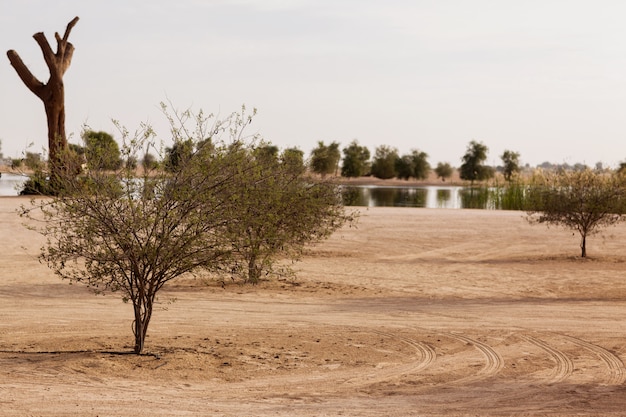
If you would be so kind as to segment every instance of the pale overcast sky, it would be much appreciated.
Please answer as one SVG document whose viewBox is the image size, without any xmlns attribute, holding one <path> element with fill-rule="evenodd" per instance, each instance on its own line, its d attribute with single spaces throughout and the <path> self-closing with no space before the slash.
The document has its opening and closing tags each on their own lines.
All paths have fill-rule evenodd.
<svg viewBox="0 0 626 417">
<path fill-rule="evenodd" d="M 457 167 L 470 140 L 482 141 L 490 148 L 488 163 L 497 165 L 504 149 L 520 152 L 522 162 L 536 165 L 544 161 L 594 164 L 599 161 L 615 166 L 626 159 L 626 0 L 243 0 L 58 0 L 0 0 L 0 113 L 0 136 L 4 155 L 17 158 L 31 141 L 35 152 L 46 146 L 46 122 L 42 104 L 21 82 L 3 53 L 14 48 L 40 80 L 47 81 L 48 73 L 39 48 L 31 35 L 43 30 L 55 50 L 54 31 L 62 33 L 74 15 L 81 18 L 69 37 L 76 49 L 71 66 L 65 76 L 67 117 L 66 128 L 77 142 L 83 125 L 117 134 L 110 119 L 117 119 L 132 131 L 145 120 L 153 124 L 167 142 L 167 128 L 158 103 L 167 99 L 180 108 L 190 107 L 225 115 L 245 104 L 259 110 L 251 131 L 282 148 L 298 146 L 307 156 L 318 140 L 340 142 L 343 148 L 354 138 L 372 151 L 381 144 L 397 147 L 402 154 L 416 148 L 429 153 L 431 165 L 446 161 Z"/>
</svg>

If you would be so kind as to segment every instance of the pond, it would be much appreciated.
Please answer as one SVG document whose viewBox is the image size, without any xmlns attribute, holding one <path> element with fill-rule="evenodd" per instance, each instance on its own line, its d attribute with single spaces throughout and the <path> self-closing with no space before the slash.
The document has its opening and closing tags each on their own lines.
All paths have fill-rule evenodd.
<svg viewBox="0 0 626 417">
<path fill-rule="evenodd" d="M 395 207 L 444 208 L 451 209 L 475 208 L 482 209 L 501 209 L 501 203 L 497 198 L 497 189 L 482 187 L 440 186 L 342 186 L 343 201 L 346 206 L 382 207 L 380 206 Z"/>
</svg>

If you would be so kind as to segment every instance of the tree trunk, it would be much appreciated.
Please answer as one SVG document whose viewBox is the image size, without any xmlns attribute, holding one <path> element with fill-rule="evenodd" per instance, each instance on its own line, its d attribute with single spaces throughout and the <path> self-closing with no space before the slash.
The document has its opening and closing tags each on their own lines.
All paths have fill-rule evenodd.
<svg viewBox="0 0 626 417">
<path fill-rule="evenodd" d="M 70 66 L 74 48 L 72 44 L 67 41 L 72 28 L 80 20 L 76 16 L 67 26 L 63 39 L 55 32 L 55 37 L 57 41 L 57 50 L 55 54 L 42 31 L 32 36 L 41 48 L 46 63 L 49 69 L 50 77 L 46 85 L 36 78 L 25 65 L 16 51 L 12 50 L 7 51 L 7 55 L 11 64 L 28 89 L 43 101 L 48 123 L 48 137 L 50 176 L 53 180 L 58 179 L 64 166 L 63 152 L 67 146 L 67 140 L 65 130 L 65 109 L 63 76 Z"/>
<path fill-rule="evenodd" d="M 581 244 L 581 257 L 586 257 L 586 235 L 584 234 L 582 235 Z"/>
<path fill-rule="evenodd" d="M 148 327 L 152 312 L 152 303 L 148 301 L 145 302 L 139 299 L 137 300 L 133 300 L 134 312 L 135 318 L 133 332 L 134 332 L 135 340 L 134 352 L 139 355 L 143 350 Z"/>
<path fill-rule="evenodd" d="M 260 276 L 260 269 L 257 265 L 256 262 L 256 258 L 257 258 L 255 254 L 251 254 L 249 259 L 248 262 L 248 282 L 252 283 L 253 284 L 257 284 L 259 280 Z"/>
</svg>

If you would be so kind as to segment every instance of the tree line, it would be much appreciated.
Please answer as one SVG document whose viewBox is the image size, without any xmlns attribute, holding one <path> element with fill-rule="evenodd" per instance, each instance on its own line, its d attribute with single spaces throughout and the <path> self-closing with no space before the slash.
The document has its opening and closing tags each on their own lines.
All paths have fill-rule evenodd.
<svg viewBox="0 0 626 417">
<path fill-rule="evenodd" d="M 386 145 L 377 146 L 373 158 L 368 148 L 354 140 L 342 150 L 343 158 L 337 142 L 326 145 L 323 141 L 319 141 L 316 147 L 312 150 L 310 160 L 310 167 L 312 171 L 323 176 L 328 175 L 340 175 L 348 178 L 352 177 L 371 176 L 381 179 L 387 179 L 398 178 L 407 180 L 411 178 L 419 180 L 427 179 L 432 170 L 444 181 L 452 176 L 454 168 L 449 162 L 441 162 L 433 169 L 428 161 L 428 154 L 417 149 L 413 149 L 410 153 L 401 155 L 396 148 Z M 496 172 L 495 168 L 485 165 L 488 149 L 483 143 L 472 140 L 468 146 L 459 169 L 461 179 L 472 182 L 486 180 L 492 178 Z M 507 150 L 501 156 L 503 164 L 502 171 L 504 176 L 507 181 L 520 171 L 520 153 Z"/>
</svg>

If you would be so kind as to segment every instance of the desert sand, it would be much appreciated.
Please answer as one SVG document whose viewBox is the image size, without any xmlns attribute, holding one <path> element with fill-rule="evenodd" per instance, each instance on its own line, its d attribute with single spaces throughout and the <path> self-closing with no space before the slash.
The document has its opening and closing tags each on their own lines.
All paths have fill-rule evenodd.
<svg viewBox="0 0 626 417">
<path fill-rule="evenodd" d="M 345 228 L 311 249 L 296 267 L 297 279 L 272 279 L 254 287 L 185 277 L 165 288 L 149 328 L 145 355 L 132 355 L 132 309 L 115 294 L 97 297 L 82 285 L 68 285 L 36 259 L 44 238 L 24 227 L 15 210 L 28 199 L 0 197 L 0 229 L 3 245 L 0 258 L 0 416 L 473 416 L 534 415 L 567 416 L 626 415 L 626 224 L 611 228 L 588 240 L 588 259 L 579 258 L 579 237 L 566 230 L 527 224 L 522 212 L 401 208 L 361 208 L 357 228 Z"/>
</svg>

